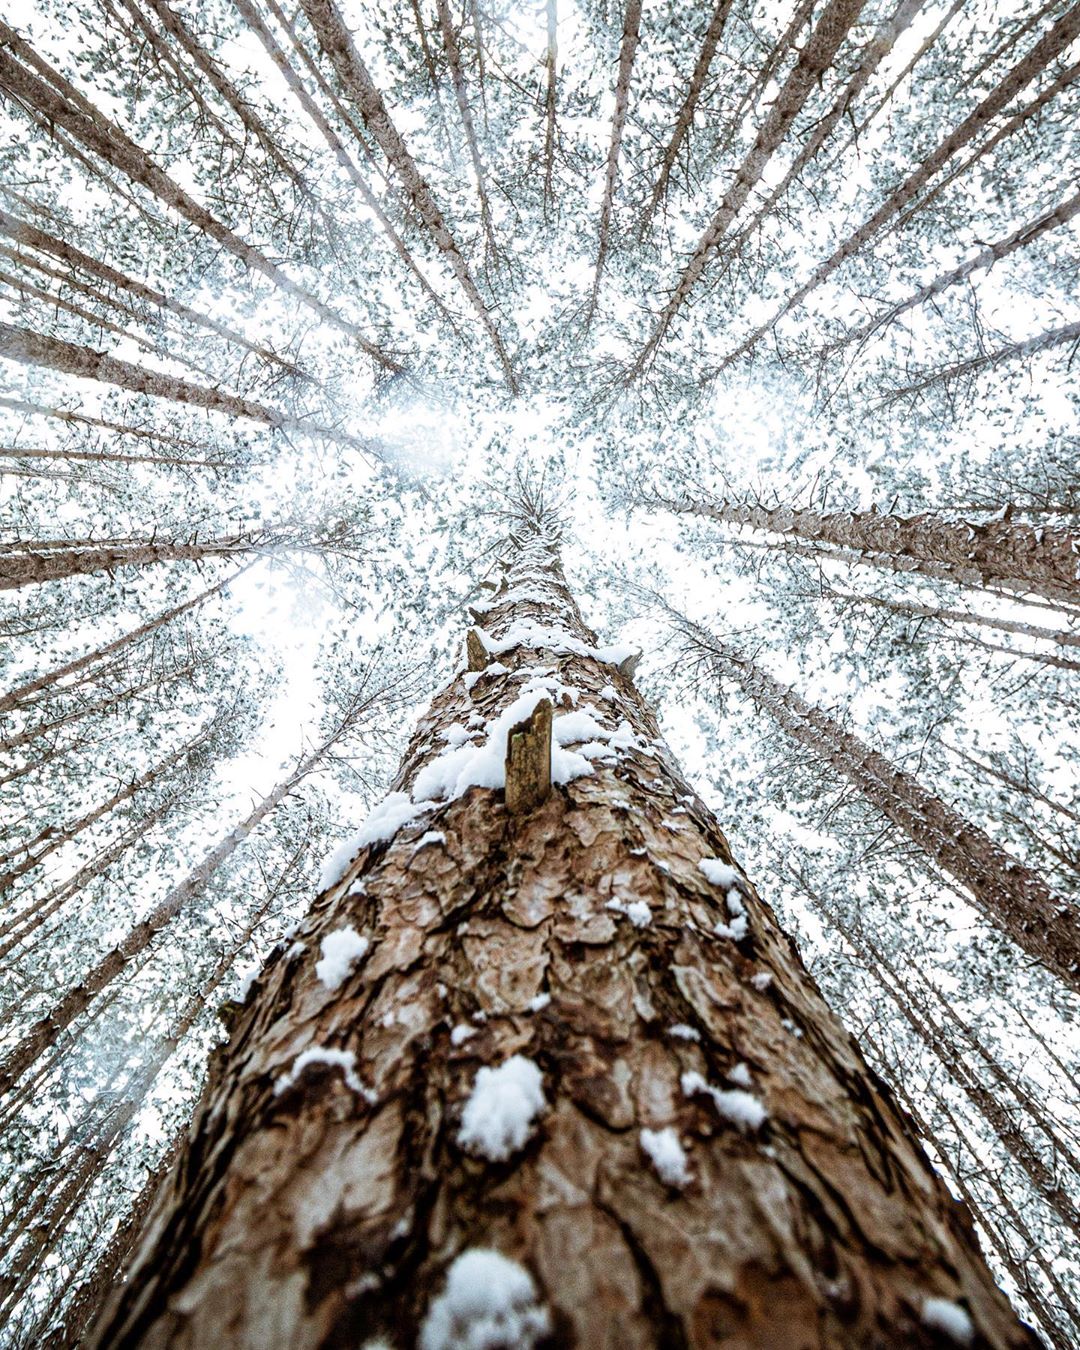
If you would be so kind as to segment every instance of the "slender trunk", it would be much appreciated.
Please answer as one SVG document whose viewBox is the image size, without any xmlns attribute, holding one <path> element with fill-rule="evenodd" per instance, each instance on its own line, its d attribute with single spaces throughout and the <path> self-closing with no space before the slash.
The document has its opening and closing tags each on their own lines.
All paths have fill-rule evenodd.
<svg viewBox="0 0 1080 1350">
<path fill-rule="evenodd" d="M 70 989 L 45 1016 L 33 1023 L 0 1063 L 0 1095 L 10 1090 L 19 1078 L 91 1004 L 106 989 L 123 973 L 131 962 L 145 951 L 153 939 L 201 895 L 222 865 L 227 862 L 253 831 L 323 760 L 333 741 L 328 741 L 303 759 L 294 771 L 257 804 L 247 817 L 206 854 L 196 867 L 156 905 L 146 917 L 132 927 L 120 943 L 92 966 L 78 985 Z"/>
<path fill-rule="evenodd" d="M 233 573 L 184 602 L 160 613 L 132 630 L 84 655 L 28 681 L 0 697 L 0 713 L 25 702 L 35 694 L 47 689 L 128 647 L 160 629 L 182 615 L 200 606 L 230 585 L 253 564 L 249 562 Z"/>
<path fill-rule="evenodd" d="M 951 287 L 964 281 L 977 271 L 990 267 L 996 262 L 1027 246 L 1052 229 L 1066 225 L 1080 213 L 1080 192 L 991 244 L 986 246 L 957 267 L 940 275 L 927 285 L 858 328 L 849 331 L 825 349 L 823 356 L 842 346 L 864 342 L 896 321 L 902 315 L 936 297 Z"/>
<path fill-rule="evenodd" d="M 1067 647 L 1080 647 L 1080 634 L 1041 626 L 1021 621 L 983 615 L 964 610 L 943 609 L 910 601 L 897 601 L 875 596 L 828 590 L 824 592 L 826 598 L 882 608 L 892 613 L 909 618 L 924 618 L 943 624 L 954 623 L 992 628 L 999 631 L 1019 634 L 1036 641 L 1044 641 Z M 1028 654 L 1031 659 L 1041 659 L 1035 654 Z"/>
<path fill-rule="evenodd" d="M 157 371 L 151 371 L 90 348 L 0 322 L 0 356 L 26 365 L 39 365 L 81 378 L 93 379 L 132 391 L 207 409 L 235 418 L 240 417 L 259 422 L 276 430 L 289 430 L 332 440 L 371 456 L 379 453 L 372 443 L 301 418 L 295 418 L 241 396 L 194 384 Z"/>
<path fill-rule="evenodd" d="M 150 831 L 178 802 L 175 796 L 166 799 L 140 819 L 129 829 L 120 834 L 115 841 L 97 854 L 64 883 L 50 890 L 23 908 L 0 927 L 0 959 L 22 944 L 72 898 L 83 892 L 89 883 L 105 873 L 112 865 Z"/>
<path fill-rule="evenodd" d="M 506 580 L 468 644 L 472 672 L 442 691 L 418 726 L 391 794 L 324 874 L 325 888 L 298 936 L 306 950 L 281 953 L 265 966 L 206 1090 L 181 1161 L 157 1202 L 129 1272 L 89 1339 L 95 1347 L 355 1344 L 381 1335 L 434 1350 L 472 1344 L 650 1347 L 712 1344 L 803 1345 L 879 1347 L 936 1345 L 927 1298 L 964 1302 L 950 1311 L 987 1347 L 1034 1346 L 981 1261 L 968 1219 L 921 1155 L 910 1128 L 826 1005 L 767 906 L 733 866 L 725 839 L 659 740 L 656 718 L 630 682 L 627 649 L 598 648 L 565 586 L 548 517 L 529 505 L 517 525 Z M 463 724 L 476 714 L 488 721 L 471 744 Z M 459 1300 L 472 1275 L 486 1291 Z"/>
<path fill-rule="evenodd" d="M 211 722 L 193 738 L 142 775 L 121 787 L 107 800 L 67 825 L 46 828 L 28 844 L 6 853 L 1 861 L 6 864 L 23 855 L 22 861 L 15 864 L 0 876 L 0 892 L 9 889 L 13 882 L 38 866 L 47 857 L 72 840 L 85 829 L 145 788 L 156 783 L 171 769 L 194 753 L 209 740 L 215 728 L 215 723 Z"/>
<path fill-rule="evenodd" d="M 749 351 L 789 313 L 908 206 L 929 180 L 975 137 L 980 130 L 1015 98 L 1080 35 L 1080 4 L 1074 4 L 978 105 L 901 184 L 894 188 L 879 208 L 827 259 L 816 267 L 805 282 L 796 288 L 767 322 L 757 328 L 721 362 L 716 373 L 720 373 Z"/>
<path fill-rule="evenodd" d="M 212 449 L 206 443 L 168 434 L 151 427 L 139 427 L 90 416 L 83 413 L 13 398 L 0 396 L 0 407 L 30 415 L 42 416 L 70 425 L 84 425 L 139 439 L 148 439 L 180 449 Z"/>
<path fill-rule="evenodd" d="M 322 48 L 330 59 L 344 88 L 359 110 L 364 123 L 397 173 L 411 204 L 416 210 L 454 274 L 487 333 L 501 365 L 506 382 L 512 393 L 517 393 L 517 383 L 506 349 L 469 269 L 424 177 L 392 120 L 382 97 L 360 56 L 333 0 L 300 0 Z"/>
<path fill-rule="evenodd" d="M 1070 529 L 1055 526 L 1039 527 L 1002 518 L 975 523 L 946 521 L 929 512 L 909 517 L 874 512 L 821 512 L 808 509 L 759 506 L 684 496 L 674 499 L 650 499 L 672 510 L 779 535 L 787 535 L 871 555 L 876 563 L 886 557 L 902 558 L 906 570 L 922 570 L 921 563 L 934 564 L 933 575 L 955 580 L 957 584 L 993 585 L 1068 602 L 1080 601 L 1080 578 L 1076 575 L 1080 536 Z"/>
<path fill-rule="evenodd" d="M 474 120 L 466 86 L 459 41 L 447 0 L 437 0 L 437 6 L 441 35 L 464 133 L 475 176 L 483 230 L 491 258 L 497 261 L 498 253 L 492 222 L 483 164 L 476 135 Z"/>
<path fill-rule="evenodd" d="M 974 769 L 979 776 L 987 774 L 1019 793 L 1038 801 L 1076 823 L 1080 825 L 1080 814 L 1043 793 L 1031 783 L 1024 782 L 1004 772 L 993 765 L 974 757 L 959 747 L 942 740 L 941 743 L 945 748 L 963 760 Z"/>
<path fill-rule="evenodd" d="M 662 158 L 659 172 L 639 228 L 639 240 L 644 238 L 660 201 L 665 197 L 670 177 L 685 139 L 693 123 L 694 116 L 732 5 L 732 0 L 716 0 L 700 53 Z"/>
<path fill-rule="evenodd" d="M 739 652 L 693 624 L 685 627 L 691 646 L 704 657 L 718 679 L 734 679 L 758 709 L 772 718 L 791 738 L 808 749 L 841 778 L 849 782 L 934 862 L 963 886 L 976 909 L 1027 954 L 1076 991 L 1080 991 L 1080 910 L 1052 892 L 1041 877 L 994 842 L 986 833 L 882 755 L 845 730 L 841 724 L 778 681 Z"/>
<path fill-rule="evenodd" d="M 410 5 L 418 35 L 422 54 L 435 102 L 444 145 L 452 168 L 456 170 L 457 162 L 442 100 L 439 75 L 418 0 L 410 0 Z"/>
<path fill-rule="evenodd" d="M 275 545 L 274 536 L 239 535 L 197 542 L 169 541 L 114 545 L 108 543 L 82 548 L 61 549 L 41 552 L 16 546 L 0 547 L 0 591 L 81 575 L 110 574 L 121 568 L 144 567 L 167 561 L 197 561 L 207 558 L 238 556 Z"/>
<path fill-rule="evenodd" d="M 802 51 L 762 124 L 736 175 L 662 310 L 654 330 L 632 368 L 637 372 L 642 370 L 665 337 L 672 323 L 718 250 L 721 242 L 778 148 L 783 143 L 807 100 L 817 88 L 851 29 L 857 22 L 867 0 L 829 0 Z"/>
<path fill-rule="evenodd" d="M 864 50 L 859 64 L 825 116 L 818 122 L 812 134 L 808 137 L 779 184 L 775 187 L 725 252 L 724 267 L 725 274 L 741 253 L 750 237 L 773 212 L 777 204 L 784 199 L 791 185 L 816 155 L 864 89 L 883 59 L 891 52 L 898 38 L 907 29 L 923 7 L 927 0 L 902 0 L 893 16 L 883 21 Z"/>
<path fill-rule="evenodd" d="M 166 175 L 143 149 L 98 110 L 93 108 L 70 84 L 38 58 L 12 28 L 0 20 L 0 86 L 17 102 L 31 107 L 52 123 L 64 128 L 105 161 L 143 187 L 249 267 L 267 277 L 273 284 L 317 314 L 322 321 L 348 334 L 378 364 L 395 373 L 403 373 L 404 367 L 367 339 L 361 330 L 297 283 L 255 247 L 242 240 Z M 48 83 L 20 64 L 5 47 L 47 72 Z"/>
<path fill-rule="evenodd" d="M 167 468 L 201 467 L 218 469 L 232 467 L 228 461 L 170 456 L 140 455 L 127 455 L 105 452 L 78 451 L 25 447 L 1 446 L 0 457 L 19 460 L 51 460 L 96 463 L 141 464 L 151 464 Z"/>
<path fill-rule="evenodd" d="M 282 75 L 294 97 L 320 133 L 336 159 L 391 243 L 396 253 L 444 317 L 451 321 L 449 314 L 439 297 L 419 268 L 373 192 L 339 138 L 300 80 L 284 52 L 250 0 L 233 0 L 234 6 L 247 25 L 258 37 L 264 48 Z"/>
<path fill-rule="evenodd" d="M 946 387 L 1011 361 L 1028 357 L 1065 345 L 1080 344 L 1080 320 L 1065 325 L 966 359 L 961 360 L 923 374 L 908 384 L 890 389 L 880 400 L 881 406 L 888 406 L 935 388 Z"/>
<path fill-rule="evenodd" d="M 610 245 L 610 234 L 619 158 L 628 110 L 629 92 L 634 60 L 638 44 L 643 5 L 642 0 L 626 0 L 615 91 L 615 98 L 598 233 L 598 249 L 592 290 L 585 325 L 587 329 L 595 311 L 605 264 Z"/>
<path fill-rule="evenodd" d="M 163 293 L 94 258 L 65 241 L 0 209 L 0 229 L 17 243 L 52 255 L 73 270 L 79 270 L 160 309 L 164 309 L 187 322 L 212 332 L 265 361 L 277 364 L 295 376 L 308 378 L 298 367 L 267 348 L 251 342 L 233 329 L 211 317 L 169 298 Z"/>
<path fill-rule="evenodd" d="M 556 130 L 557 92 L 557 0 L 546 0 L 546 14 L 547 44 L 545 54 L 546 87 L 545 100 L 545 134 L 543 195 L 545 219 L 549 213 L 554 200 L 553 183 Z"/>
</svg>

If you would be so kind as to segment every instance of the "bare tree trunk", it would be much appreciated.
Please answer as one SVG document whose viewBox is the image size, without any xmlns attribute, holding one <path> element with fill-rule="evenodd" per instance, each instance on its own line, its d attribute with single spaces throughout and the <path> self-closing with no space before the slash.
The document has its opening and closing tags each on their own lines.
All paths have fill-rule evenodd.
<svg viewBox="0 0 1080 1350">
<path fill-rule="evenodd" d="M 716 373 L 720 373 L 749 351 L 789 313 L 882 229 L 891 220 L 905 209 L 933 176 L 987 124 L 1030 84 L 1044 69 L 1080 35 L 1080 4 L 1074 4 L 978 105 L 901 184 L 894 188 L 879 208 L 827 259 L 813 270 L 808 279 L 794 290 L 770 319 L 756 329 L 720 363 Z"/>
<path fill-rule="evenodd" d="M 595 311 L 604 268 L 610 244 L 610 233 L 619 158 L 628 110 L 629 92 L 634 60 L 638 44 L 643 4 L 641 0 L 626 0 L 617 75 L 614 93 L 615 99 L 598 233 L 598 248 L 594 279 L 585 325 L 587 330 Z"/>
<path fill-rule="evenodd" d="M 547 44 L 545 54 L 546 88 L 545 97 L 545 134 L 543 198 L 545 217 L 549 214 L 554 199 L 553 184 L 556 131 L 557 93 L 557 0 L 546 0 L 546 16 Z"/>
<path fill-rule="evenodd" d="M 493 261 L 497 261 L 499 253 L 495 238 L 486 186 L 485 172 L 480 152 L 462 64 L 460 44 L 447 0 L 436 0 L 441 34 L 458 108 L 475 177 L 482 224 L 489 252 Z"/>
<path fill-rule="evenodd" d="M 273 545 L 273 536 L 238 535 L 199 542 L 170 541 L 115 545 L 106 541 L 90 547 L 52 550 L 43 552 L 17 545 L 0 546 L 0 591 L 77 576 L 112 572 L 125 567 L 143 567 L 167 561 L 196 561 L 206 558 L 240 555 Z"/>
<path fill-rule="evenodd" d="M 487 333 L 501 365 L 510 392 L 517 393 L 517 381 L 502 339 L 453 236 L 447 225 L 426 181 L 393 122 L 382 97 L 359 54 L 333 0 L 300 0 L 323 49 L 331 60 L 343 87 L 355 103 L 366 126 L 397 173 L 412 206 L 416 209 L 438 248 L 445 258 Z"/>
<path fill-rule="evenodd" d="M 97 1348 L 353 1344 L 382 1335 L 431 1350 L 480 1344 L 511 1346 L 806 1345 L 876 1347 L 941 1345 L 933 1320 L 943 1306 L 985 1347 L 1033 1346 L 982 1263 L 967 1215 L 936 1178 L 899 1111 L 822 1000 L 767 906 L 732 864 L 725 839 L 661 743 L 654 715 L 629 681 L 626 649 L 598 649 L 563 582 L 549 518 L 526 503 L 505 581 L 469 642 L 471 673 L 442 690 L 416 729 L 391 795 L 336 859 L 299 941 L 266 966 L 210 1081 L 179 1166 L 155 1205 L 129 1274 L 89 1339 Z M 465 721 L 487 718 L 471 745 Z M 473 1275 L 485 1296 L 462 1296 Z"/>
<path fill-rule="evenodd" d="M 639 240 L 644 238 L 660 201 L 666 196 L 669 179 L 685 139 L 693 123 L 694 116 L 732 5 L 732 0 L 716 0 L 700 53 L 662 158 L 659 172 L 639 228 Z"/>
<path fill-rule="evenodd" d="M 234 467 L 226 460 L 214 460 L 173 456 L 139 455 L 126 455 L 107 452 L 56 450 L 35 447 L 3 446 L 0 450 L 0 458 L 20 460 L 41 460 L 72 461 L 82 463 L 135 464 L 150 464 L 165 468 L 178 468 L 199 467 L 221 469 Z M 48 469 L 38 471 L 43 475 L 48 474 Z"/>
<path fill-rule="evenodd" d="M 784 507 L 769 508 L 720 500 L 695 499 L 685 495 L 674 499 L 658 497 L 645 499 L 676 511 L 780 535 L 786 535 L 873 555 L 872 562 L 887 557 L 903 558 L 905 570 L 920 571 L 922 562 L 934 565 L 933 575 L 961 584 L 993 585 L 1067 602 L 1080 601 L 1080 578 L 1077 573 L 1080 535 L 1060 526 L 1037 527 L 1003 518 L 974 523 L 947 521 L 931 513 L 905 517 L 873 511 L 821 513 L 813 510 Z"/>
<path fill-rule="evenodd" d="M 1080 343 L 1080 321 L 1075 321 L 1019 342 L 1011 343 L 924 373 L 909 383 L 889 390 L 881 399 L 881 405 L 890 405 L 937 387 L 945 387 L 1010 361 L 1027 357 L 1065 345 Z"/>
<path fill-rule="evenodd" d="M 287 275 L 258 249 L 244 241 L 179 187 L 134 141 L 83 98 L 67 81 L 43 62 L 10 26 L 0 21 L 0 85 L 14 100 L 35 110 L 50 124 L 59 124 L 113 167 L 144 186 L 168 206 L 247 265 L 272 281 L 277 287 L 316 313 L 324 322 L 348 334 L 376 363 L 397 374 L 405 368 L 370 341 L 354 323 L 348 321 Z M 4 47 L 12 50 L 47 74 L 48 83 L 20 64 Z"/>
<path fill-rule="evenodd" d="M 844 729 L 841 724 L 778 681 L 744 655 L 688 621 L 682 621 L 692 648 L 705 659 L 718 679 L 734 679 L 759 710 L 769 715 L 792 739 L 805 746 L 840 777 L 853 784 L 869 802 L 918 846 L 928 857 L 963 886 L 976 909 L 1026 953 L 1074 990 L 1080 991 L 1080 910 L 1052 892 L 1041 877 L 994 842 L 987 834 L 897 766 Z"/>
<path fill-rule="evenodd" d="M 0 397 L 0 407 L 31 415 L 41 416 L 70 425 L 94 427 L 139 439 L 146 439 L 184 450 L 196 449 L 207 450 L 212 448 L 206 443 L 168 434 L 151 427 L 139 427 L 90 416 L 83 413 L 8 397 Z"/>
<path fill-rule="evenodd" d="M 829 0 L 810 36 L 761 126 L 735 177 L 661 312 L 654 330 L 635 362 L 633 370 L 640 373 L 666 335 L 672 322 L 715 255 L 725 234 L 759 181 L 773 155 L 786 137 L 799 113 L 831 65 L 837 52 L 857 20 L 867 0 Z"/>
<path fill-rule="evenodd" d="M 284 78 L 291 92 L 319 132 L 391 243 L 395 252 L 442 314 L 452 323 L 452 319 L 441 300 L 419 268 L 370 187 L 345 149 L 344 145 L 307 91 L 284 52 L 250 0 L 232 0 L 236 10 L 256 35 Z"/>
<path fill-rule="evenodd" d="M 378 456 L 379 452 L 372 443 L 300 418 L 295 418 L 244 397 L 197 385 L 157 371 L 151 371 L 90 348 L 0 322 L 0 356 L 29 365 L 40 365 L 83 378 L 93 379 L 129 390 L 259 422 L 276 430 L 291 430 L 332 440 L 359 450 L 367 456 Z"/>
<path fill-rule="evenodd" d="M 328 752 L 345 729 L 344 725 L 335 735 L 304 757 L 292 773 L 256 804 L 255 808 L 199 862 L 197 866 L 155 906 L 145 918 L 133 926 L 118 945 L 98 960 L 75 987 L 71 988 L 45 1016 L 33 1023 L 0 1062 L 0 1095 L 9 1091 L 20 1077 L 127 967 L 184 908 L 200 896 L 217 872 L 264 819 L 273 812 L 297 785 L 323 763 Z"/>
<path fill-rule="evenodd" d="M 171 299 L 163 293 L 94 258 L 65 241 L 0 209 L 0 229 L 17 243 L 52 255 L 73 270 L 79 270 L 199 327 L 211 331 L 263 360 L 277 364 L 295 376 L 309 378 L 293 363 L 286 360 L 267 348 L 251 342 L 227 325 L 211 317 Z"/>
<path fill-rule="evenodd" d="M 190 599 L 161 613 L 130 631 L 82 656 L 31 679 L 0 697 L 0 713 L 26 702 L 42 690 L 51 690 L 53 686 L 139 641 L 182 615 L 200 606 L 234 582 L 252 563 L 247 563 L 229 576 L 202 591 Z"/>
<path fill-rule="evenodd" d="M 1050 230 L 1067 224 L 1080 213 L 1080 191 L 1070 198 L 1004 237 L 985 247 L 962 264 L 939 276 L 927 285 L 863 325 L 846 333 L 837 341 L 830 344 L 823 354 L 828 354 L 841 346 L 864 341 L 893 323 L 905 313 L 929 301 L 951 287 L 964 281 L 977 271 L 991 267 L 994 263 L 1027 246 Z"/>
</svg>

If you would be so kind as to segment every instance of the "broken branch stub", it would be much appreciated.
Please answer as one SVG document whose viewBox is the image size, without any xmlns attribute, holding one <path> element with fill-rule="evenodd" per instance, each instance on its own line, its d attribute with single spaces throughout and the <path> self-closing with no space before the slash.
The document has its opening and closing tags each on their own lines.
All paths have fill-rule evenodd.
<svg viewBox="0 0 1080 1350">
<path fill-rule="evenodd" d="M 466 649 L 467 667 L 470 672 L 483 672 L 489 663 L 489 653 L 478 630 L 474 628 L 468 631 L 466 641 Z"/>
<path fill-rule="evenodd" d="M 542 699 L 525 719 L 510 728 L 507 738 L 505 769 L 507 810 L 512 814 L 519 814 L 532 810 L 546 800 L 551 791 L 551 752 L 553 705 L 549 699 Z"/>
</svg>

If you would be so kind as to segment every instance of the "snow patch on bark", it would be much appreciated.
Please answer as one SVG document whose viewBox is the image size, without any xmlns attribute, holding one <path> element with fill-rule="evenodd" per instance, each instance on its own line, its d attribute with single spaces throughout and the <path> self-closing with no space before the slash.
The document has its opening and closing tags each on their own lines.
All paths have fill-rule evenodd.
<svg viewBox="0 0 1080 1350">
<path fill-rule="evenodd" d="M 629 658 L 639 654 L 639 649 L 629 644 L 622 644 L 606 647 L 591 647 L 565 630 L 540 624 L 532 620 L 521 620 L 514 623 L 501 638 L 496 638 L 477 629 L 486 650 L 492 655 L 501 655 L 520 646 L 530 650 L 549 651 L 559 655 L 572 654 L 597 660 L 604 663 L 618 666 Z"/>
<path fill-rule="evenodd" d="M 959 1303 L 939 1297 L 934 1296 L 924 1299 L 921 1314 L 923 1324 L 946 1335 L 958 1345 L 968 1346 L 973 1342 L 975 1335 L 975 1327 L 969 1314 Z"/>
<path fill-rule="evenodd" d="M 714 857 L 702 859 L 699 863 L 699 869 L 712 884 L 725 889 L 732 887 L 740 878 L 740 874 L 734 866 Z"/>
<path fill-rule="evenodd" d="M 360 960 L 368 951 L 370 944 L 369 939 L 357 933 L 355 929 L 350 926 L 331 933 L 323 938 L 320 945 L 321 959 L 315 965 L 316 976 L 328 990 L 337 990 L 347 977 L 356 961 Z"/>
<path fill-rule="evenodd" d="M 641 1148 L 649 1157 L 659 1177 L 666 1185 L 681 1188 L 690 1181 L 686 1154 L 674 1128 L 669 1126 L 657 1131 L 642 1129 L 640 1133 Z"/>
<path fill-rule="evenodd" d="M 334 849 L 324 863 L 319 882 L 320 893 L 340 881 L 352 861 L 363 848 L 375 843 L 391 840 L 398 830 L 432 808 L 434 803 L 426 801 L 413 802 L 407 793 L 391 792 L 384 800 L 374 807 L 357 833 Z"/>
<path fill-rule="evenodd" d="M 616 898 L 606 902 L 605 908 L 619 913 L 628 918 L 635 927 L 642 928 L 650 926 L 652 918 L 652 912 L 648 903 L 642 900 L 626 901 Z"/>
<path fill-rule="evenodd" d="M 356 1061 L 354 1052 L 322 1047 L 314 1047 L 302 1052 L 295 1059 L 289 1073 L 278 1078 L 274 1088 L 274 1096 L 279 1096 L 295 1084 L 307 1068 L 313 1064 L 322 1064 L 342 1068 L 344 1081 L 348 1087 L 370 1103 L 374 1103 L 377 1099 L 375 1094 L 361 1081 L 356 1071 Z"/>
<path fill-rule="evenodd" d="M 445 1289 L 431 1304 L 419 1333 L 419 1350 L 530 1350 L 550 1332 L 550 1313 L 539 1303 L 536 1286 L 530 1273 L 517 1263 L 491 1249 L 473 1248 L 459 1255 L 448 1269 Z"/>
<path fill-rule="evenodd" d="M 458 1142 L 466 1151 L 484 1156 L 493 1161 L 503 1161 L 522 1148 L 532 1132 L 534 1119 L 546 1106 L 540 1069 L 532 1060 L 520 1055 L 515 1055 L 496 1068 L 485 1066 L 478 1070 L 470 1097 L 464 1108 Z"/>
<path fill-rule="evenodd" d="M 757 1131 L 768 1117 L 768 1112 L 761 1102 L 749 1092 L 739 1089 L 723 1090 L 710 1085 L 701 1074 L 695 1071 L 687 1071 L 680 1076 L 683 1093 L 688 1096 L 703 1094 L 711 1098 L 718 1113 L 725 1119 L 746 1131 Z"/>
</svg>

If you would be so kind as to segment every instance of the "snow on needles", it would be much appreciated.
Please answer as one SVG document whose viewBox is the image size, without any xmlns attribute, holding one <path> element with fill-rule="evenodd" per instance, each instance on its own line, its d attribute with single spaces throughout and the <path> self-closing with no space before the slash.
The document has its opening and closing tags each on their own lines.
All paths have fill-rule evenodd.
<svg viewBox="0 0 1080 1350">
<path fill-rule="evenodd" d="M 682 1188 L 690 1179 L 685 1151 L 674 1128 L 669 1126 L 660 1130 L 642 1129 L 640 1133 L 640 1145 L 652 1162 L 660 1179 L 668 1186 Z"/>
<path fill-rule="evenodd" d="M 545 1108 L 541 1071 L 533 1061 L 520 1055 L 515 1055 L 496 1068 L 485 1066 L 478 1069 L 471 1094 L 464 1108 L 458 1142 L 467 1151 L 487 1157 L 490 1161 L 503 1161 L 522 1148 L 532 1132 L 534 1118 Z"/>
<path fill-rule="evenodd" d="M 530 1272 L 493 1249 L 473 1248 L 459 1255 L 449 1268 L 444 1291 L 431 1303 L 420 1331 L 418 1350 L 530 1350 L 550 1332 L 550 1314 L 539 1302 L 536 1287 Z"/>
<path fill-rule="evenodd" d="M 348 975 L 353 965 L 365 955 L 370 945 L 368 938 L 358 934 L 354 928 L 346 927 L 329 934 L 321 940 L 321 958 L 315 965 L 316 976 L 327 989 L 332 990 L 339 988 Z"/>
</svg>

